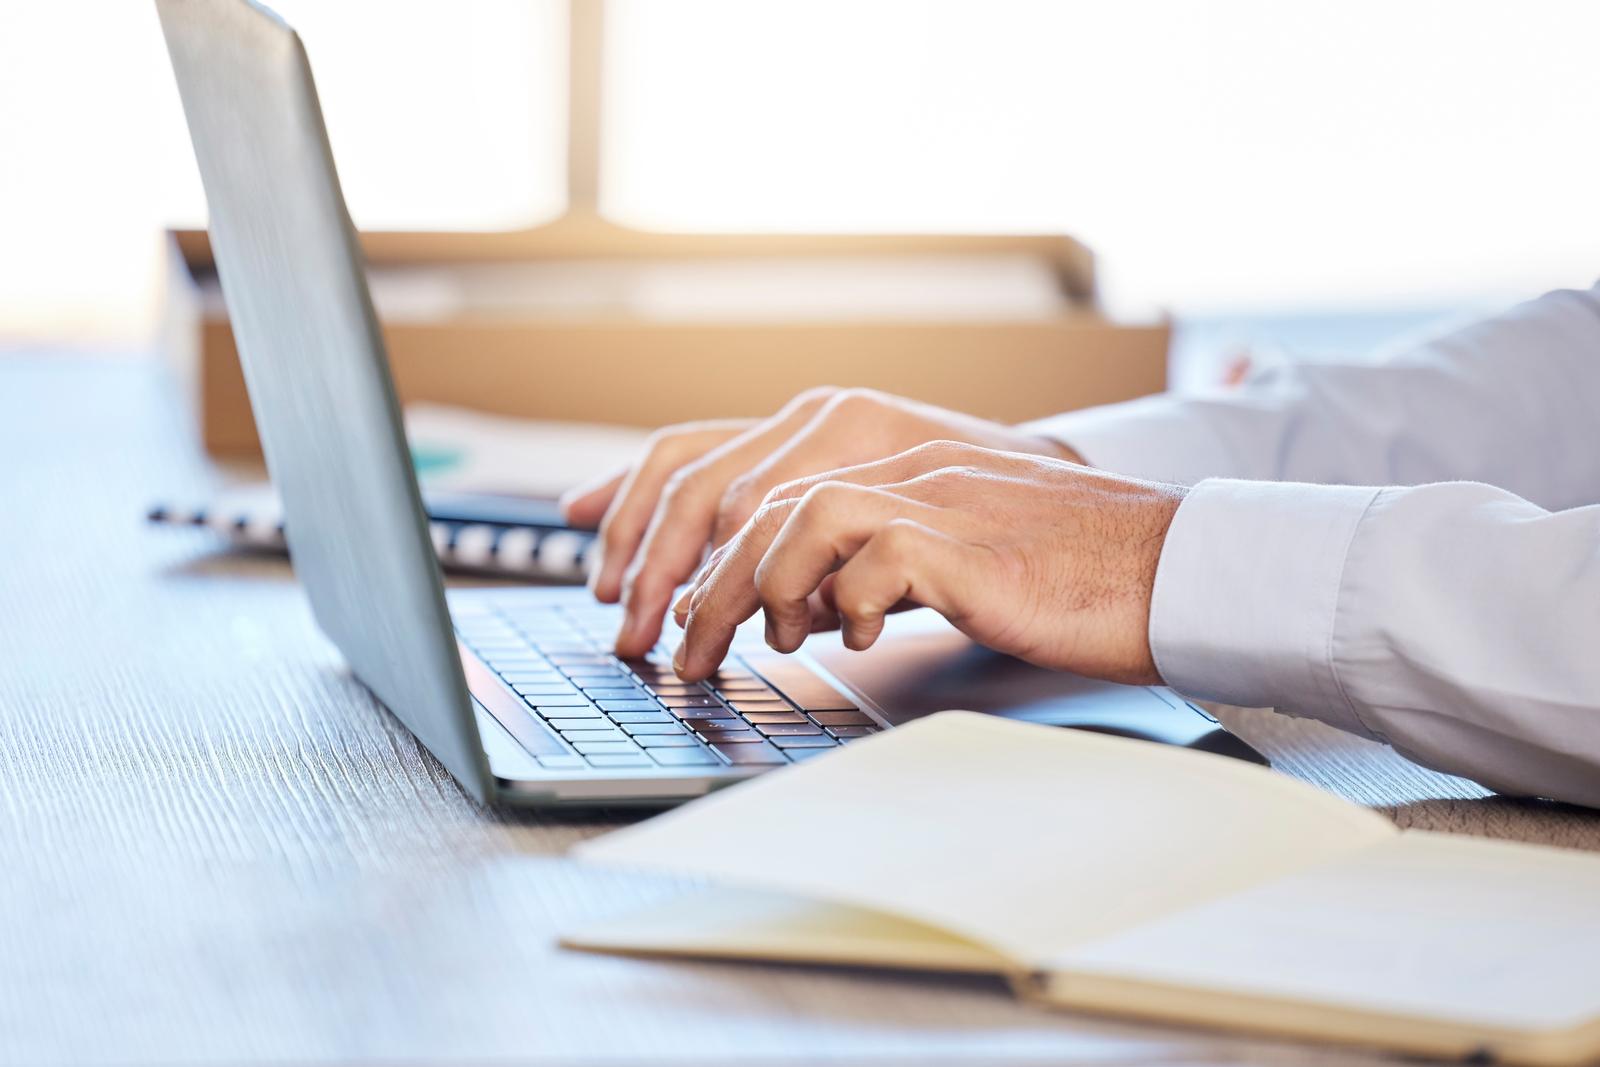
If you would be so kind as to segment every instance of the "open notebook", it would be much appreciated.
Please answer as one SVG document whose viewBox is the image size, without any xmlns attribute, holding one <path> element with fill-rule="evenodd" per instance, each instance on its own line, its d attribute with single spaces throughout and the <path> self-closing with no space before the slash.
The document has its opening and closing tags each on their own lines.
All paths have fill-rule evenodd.
<svg viewBox="0 0 1600 1067">
<path fill-rule="evenodd" d="M 1561 850 L 1398 830 L 1382 816 L 1260 767 L 1189 750 L 948 711 L 856 743 L 840 752 L 756 779 L 577 847 L 586 862 L 707 877 L 715 887 L 565 934 L 568 947 L 607 951 L 989 972 L 1008 976 L 1019 995 L 1054 1006 L 1451 1056 L 1484 1056 L 1535 1064 L 1575 1064 L 1600 1056 L 1600 857 Z"/>
</svg>

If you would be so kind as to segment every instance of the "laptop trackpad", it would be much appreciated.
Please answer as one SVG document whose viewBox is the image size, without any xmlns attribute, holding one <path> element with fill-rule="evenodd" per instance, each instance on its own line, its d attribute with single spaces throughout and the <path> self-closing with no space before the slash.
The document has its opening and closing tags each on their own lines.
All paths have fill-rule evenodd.
<svg viewBox="0 0 1600 1067">
<path fill-rule="evenodd" d="M 836 635 L 815 635 L 806 648 L 823 667 L 868 697 L 894 724 L 940 710 L 959 708 L 1047 724 L 1083 728 L 1217 751 L 1262 761 L 1249 747 L 1219 729 L 1215 721 L 1167 690 L 1102 682 L 1037 667 L 978 646 L 931 611 L 919 610 L 890 618 L 880 642 L 864 653 L 845 650 Z"/>
</svg>

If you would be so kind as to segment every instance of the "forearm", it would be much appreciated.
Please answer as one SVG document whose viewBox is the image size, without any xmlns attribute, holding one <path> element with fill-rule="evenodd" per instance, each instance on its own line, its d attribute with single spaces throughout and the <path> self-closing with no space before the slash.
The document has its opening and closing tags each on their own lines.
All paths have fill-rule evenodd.
<svg viewBox="0 0 1600 1067">
<path fill-rule="evenodd" d="M 1205 396 L 1162 396 L 1040 420 L 1028 429 L 1063 441 L 1095 467 L 1188 485 L 1210 476 L 1336 484 L 1409 485 L 1465 478 L 1505 487 L 1545 507 L 1567 507 L 1600 499 L 1600 449 L 1593 447 L 1594 412 L 1600 409 L 1600 290 L 1555 292 L 1372 365 L 1294 365 L 1274 370 L 1236 389 Z"/>
<path fill-rule="evenodd" d="M 1388 742 L 1419 763 L 1469 777 L 1505 793 L 1541 795 L 1600 807 L 1600 511 L 1600 506 L 1549 513 L 1502 490 L 1466 482 L 1386 490 L 1216 481 L 1198 485 L 1178 510 L 1163 551 L 1152 597 L 1150 640 L 1155 660 L 1165 680 L 1192 695 L 1252 706 L 1274 706 Z"/>
</svg>

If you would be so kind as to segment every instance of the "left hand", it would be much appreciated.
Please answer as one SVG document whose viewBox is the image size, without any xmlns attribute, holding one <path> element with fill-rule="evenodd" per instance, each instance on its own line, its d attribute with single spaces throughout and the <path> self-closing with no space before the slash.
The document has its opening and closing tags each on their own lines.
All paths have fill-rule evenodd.
<svg viewBox="0 0 1600 1067">
<path fill-rule="evenodd" d="M 698 583 L 677 602 L 677 615 L 685 631 L 674 665 L 686 680 L 704 679 L 722 662 L 738 624 L 764 609 L 768 644 L 785 653 L 800 648 L 819 610 L 836 611 L 847 647 L 864 650 L 878 639 L 887 613 L 901 606 L 929 606 L 981 644 L 1042 666 L 1125 683 L 1160 683 L 1147 638 L 1151 591 L 1166 533 L 1187 489 L 1103 473 L 1071 462 L 936 441 L 884 460 L 796 481 L 775 489 L 735 538 L 713 553 Z"/>
</svg>

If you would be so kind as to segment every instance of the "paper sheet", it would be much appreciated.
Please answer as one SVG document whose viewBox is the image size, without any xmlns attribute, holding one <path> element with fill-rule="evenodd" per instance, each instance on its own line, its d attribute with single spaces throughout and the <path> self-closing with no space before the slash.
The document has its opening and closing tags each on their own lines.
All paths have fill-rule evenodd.
<svg viewBox="0 0 1600 1067">
<path fill-rule="evenodd" d="M 1578 852 L 1413 831 L 1323 865 L 1068 952 L 1058 962 L 1068 988 L 1078 975 L 1107 975 L 1284 1001 L 1297 1001 L 1482 1026 L 1540 1031 L 1572 1027 L 1600 1013 L 1600 857 Z"/>
<path fill-rule="evenodd" d="M 694 873 L 727 885 L 877 909 L 944 929 L 1030 965 L 1085 941 L 1283 875 L 1397 834 L 1385 818 L 1262 768 L 1222 757 L 1136 741 L 961 713 L 942 713 L 853 744 L 844 751 L 767 775 L 577 847 L 584 860 L 645 869 Z"/>
</svg>

